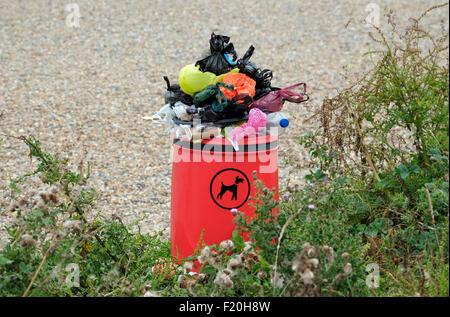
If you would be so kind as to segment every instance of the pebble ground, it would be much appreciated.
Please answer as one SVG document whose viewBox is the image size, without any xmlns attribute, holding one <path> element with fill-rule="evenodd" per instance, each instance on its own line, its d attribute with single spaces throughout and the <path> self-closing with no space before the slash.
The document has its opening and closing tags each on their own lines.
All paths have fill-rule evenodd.
<svg viewBox="0 0 450 317">
<path fill-rule="evenodd" d="M 62 1 L 18 1 L 0 0 L 0 113 L 4 113 L 0 121 L 0 237 L 5 242 L 5 226 L 11 223 L 12 217 L 6 211 L 9 193 L 8 180 L 31 169 L 25 145 L 10 136 L 32 135 L 40 140 L 44 148 L 71 158 L 74 166 L 82 159 L 92 165 L 92 174 L 88 184 L 99 192 L 98 210 L 107 215 L 116 212 L 128 223 L 142 218 L 142 232 L 162 231 L 167 238 L 170 230 L 171 138 L 162 128 L 140 118 L 151 115 L 163 105 L 164 74 L 175 82 L 180 68 L 199 59 L 209 47 L 208 41 L 211 32 L 229 35 L 241 56 L 252 43 L 256 49 L 252 59 L 258 66 L 274 70 L 273 86 L 282 87 L 299 82 L 306 82 L 311 99 L 308 103 L 299 105 L 287 103 L 283 111 L 290 117 L 291 125 L 280 143 L 280 190 L 284 189 L 288 180 L 293 184 L 300 184 L 307 169 L 304 153 L 298 144 L 298 137 L 317 123 L 303 123 L 319 106 L 324 97 L 333 95 L 370 67 L 367 59 L 360 57 L 368 48 L 370 28 L 363 21 L 379 11 L 380 28 L 388 28 L 386 14 L 392 9 L 400 25 L 410 17 L 417 17 L 427 8 L 442 1 L 407 0 L 365 1 L 340 0 L 306 1 L 291 0 L 279 1 L 192 1 L 184 0 L 120 1 L 84 0 Z M 423 21 L 433 30 L 439 30 L 443 19 L 448 28 L 448 12 L 442 9 L 431 14 Z M 80 11 L 79 28 L 70 15 L 76 13 L 67 3 L 75 3 Z"/>
</svg>

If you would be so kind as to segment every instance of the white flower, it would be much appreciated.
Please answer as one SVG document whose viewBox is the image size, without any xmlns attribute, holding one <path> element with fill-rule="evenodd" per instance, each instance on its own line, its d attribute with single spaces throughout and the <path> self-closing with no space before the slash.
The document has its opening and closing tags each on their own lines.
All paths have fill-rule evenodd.
<svg viewBox="0 0 450 317">
<path fill-rule="evenodd" d="M 308 257 L 312 257 L 316 255 L 315 248 L 313 247 L 311 247 L 307 252 Z"/>
<path fill-rule="evenodd" d="M 258 279 L 262 279 L 266 277 L 267 275 L 265 271 L 261 271 L 257 273 L 257 277 Z"/>
<path fill-rule="evenodd" d="M 334 250 L 332 247 L 328 246 L 324 246 L 323 249 L 325 251 L 326 255 L 326 259 L 325 261 L 327 265 L 329 265 L 333 263 L 335 259 Z"/>
<path fill-rule="evenodd" d="M 309 259 L 307 262 L 307 264 L 311 265 L 315 268 L 317 268 L 319 263 L 319 260 L 316 258 L 311 258 L 313 259 Z"/>
<path fill-rule="evenodd" d="M 352 267 L 351 263 L 346 263 L 343 268 L 343 272 L 348 275 L 349 274 L 352 272 Z"/>
<path fill-rule="evenodd" d="M 187 261 L 186 263 L 185 261 L 183 268 L 184 266 L 184 270 L 186 274 L 190 272 L 193 268 L 193 262 Z"/>
<path fill-rule="evenodd" d="M 206 278 L 207 277 L 205 273 L 202 273 L 198 274 L 198 280 L 200 281 L 204 281 Z"/>
<path fill-rule="evenodd" d="M 291 268 L 292 268 L 293 271 L 297 271 L 299 267 L 299 263 L 298 261 L 294 261 Z"/>
<path fill-rule="evenodd" d="M 145 297 L 159 297 L 161 296 L 157 293 L 152 291 L 146 291 L 144 295 L 142 296 Z"/>
<path fill-rule="evenodd" d="M 76 220 L 68 220 L 64 222 L 63 227 L 69 231 L 76 232 L 74 231 L 81 232 L 81 226 L 80 228 L 81 222 L 82 221 Z"/>
<path fill-rule="evenodd" d="M 230 259 L 230 261 L 228 263 L 227 268 L 233 271 L 242 266 L 242 260 L 240 256 L 236 256 L 235 258 Z"/>
<path fill-rule="evenodd" d="M 201 256 L 208 257 L 209 257 L 211 252 L 209 247 L 207 246 L 206 246 L 202 249 Z"/>
<path fill-rule="evenodd" d="M 284 283 L 284 279 L 282 275 L 278 272 L 275 275 L 275 272 L 272 272 L 271 275 L 271 282 L 274 287 L 278 288 L 282 288 Z"/>
<path fill-rule="evenodd" d="M 225 240 L 220 243 L 220 248 L 225 251 L 230 250 L 234 247 L 234 243 L 230 240 Z"/>
<path fill-rule="evenodd" d="M 197 260 L 199 260 L 197 261 L 201 264 L 207 263 L 208 262 L 208 258 L 202 255 L 200 255 Z"/>
<path fill-rule="evenodd" d="M 302 273 L 300 274 L 302 279 L 305 285 L 306 284 L 313 284 L 314 273 L 309 269 L 307 269 Z"/>
<path fill-rule="evenodd" d="M 187 277 L 183 275 L 180 275 L 177 280 L 177 282 L 181 285 L 187 281 Z"/>
<path fill-rule="evenodd" d="M 219 271 L 217 274 L 215 280 L 214 278 L 214 283 L 218 286 L 220 287 L 231 288 L 233 287 L 233 282 L 231 279 L 231 277 L 224 272 L 223 271 Z"/>
<path fill-rule="evenodd" d="M 244 250 L 243 250 L 245 253 L 251 250 L 252 250 L 253 246 L 251 242 L 250 241 L 246 241 L 245 244 Z"/>
<path fill-rule="evenodd" d="M 23 234 L 25 235 L 22 235 L 20 243 L 21 246 L 36 246 L 36 242 L 31 235 L 27 234 Z"/>
</svg>

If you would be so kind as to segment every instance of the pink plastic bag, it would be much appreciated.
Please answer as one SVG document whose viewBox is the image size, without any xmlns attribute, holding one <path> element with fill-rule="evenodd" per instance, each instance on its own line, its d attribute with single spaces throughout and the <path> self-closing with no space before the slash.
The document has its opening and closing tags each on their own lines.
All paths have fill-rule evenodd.
<svg viewBox="0 0 450 317">
<path fill-rule="evenodd" d="M 253 108 L 257 108 L 263 111 L 272 112 L 277 112 L 281 110 L 283 106 L 285 100 L 290 102 L 299 103 L 308 100 L 306 93 L 306 83 L 297 83 L 297 84 L 278 90 L 274 90 L 270 92 L 266 95 L 254 101 Z M 303 93 L 297 93 L 289 90 L 303 85 Z"/>
<path fill-rule="evenodd" d="M 240 126 L 234 128 L 227 137 L 230 141 L 235 149 L 238 149 L 237 141 L 242 138 L 246 136 L 254 136 L 258 133 L 260 129 L 265 127 L 267 122 L 267 115 L 259 109 L 252 108 L 249 113 L 249 118 L 247 122 Z"/>
</svg>

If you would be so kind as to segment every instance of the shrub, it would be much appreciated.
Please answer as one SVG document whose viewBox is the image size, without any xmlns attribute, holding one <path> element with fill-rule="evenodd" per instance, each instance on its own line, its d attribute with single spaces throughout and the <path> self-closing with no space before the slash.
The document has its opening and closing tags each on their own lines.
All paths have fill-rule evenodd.
<svg viewBox="0 0 450 317">
<path fill-rule="evenodd" d="M 12 200 L 7 212 L 16 214 L 14 225 L 7 230 L 10 236 L 9 242 L 0 253 L 0 296 L 123 296 L 140 295 L 146 289 L 159 286 L 163 287 L 164 280 L 160 275 L 152 274 L 152 268 L 159 259 L 170 259 L 170 244 L 166 241 L 161 241 L 159 235 L 151 236 L 130 232 L 117 216 L 112 220 L 107 220 L 101 215 L 87 217 L 87 213 L 93 206 L 98 196 L 95 190 L 85 186 L 89 171 L 85 174 L 81 168 L 76 173 L 68 168 L 67 161 L 42 150 L 40 142 L 31 138 L 21 137 L 30 150 L 29 156 L 38 160 L 39 164 L 33 172 L 11 180 Z M 27 182 L 32 176 L 37 176 L 41 183 Z"/>
<path fill-rule="evenodd" d="M 306 177 L 307 181 L 325 180 L 331 185 L 324 192 L 325 209 L 345 211 L 346 217 L 343 222 L 349 225 L 349 233 L 359 233 L 365 246 L 363 257 L 366 263 L 377 263 L 381 270 L 381 289 L 371 291 L 376 295 L 425 295 L 448 294 L 448 281 L 443 283 L 444 272 L 448 272 L 448 202 L 449 198 L 448 181 L 449 166 L 448 159 L 449 112 L 448 51 L 448 32 L 440 37 L 434 37 L 420 27 L 421 18 L 433 10 L 447 5 L 430 8 L 403 31 L 390 19 L 394 31 L 390 40 L 376 27 L 378 38 L 372 37 L 382 48 L 376 51 L 380 56 L 374 63 L 373 69 L 354 85 L 332 98 L 325 100 L 319 112 L 321 126 L 319 130 L 309 132 L 300 139 L 300 144 L 309 149 L 313 166 L 317 167 Z M 424 266 L 433 271 L 426 280 L 436 288 L 431 289 L 425 286 Z M 432 48 L 428 52 L 423 51 L 424 41 L 428 41 Z"/>
</svg>

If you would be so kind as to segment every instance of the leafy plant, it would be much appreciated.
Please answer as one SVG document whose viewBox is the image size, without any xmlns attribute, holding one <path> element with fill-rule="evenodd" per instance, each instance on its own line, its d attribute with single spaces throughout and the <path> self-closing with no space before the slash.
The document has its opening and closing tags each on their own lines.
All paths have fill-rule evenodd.
<svg viewBox="0 0 450 317">
<path fill-rule="evenodd" d="M 93 188 L 84 188 L 89 174 L 89 167 L 86 175 L 81 168 L 76 173 L 68 168 L 67 161 L 45 151 L 41 147 L 40 142 L 31 138 L 20 137 L 30 150 L 29 157 L 38 160 L 37 168 L 32 172 L 11 180 L 10 186 L 13 199 L 7 211 L 16 215 L 16 221 L 8 230 L 10 237 L 9 242 L 0 253 L 0 296 L 123 296 L 140 295 L 151 287 L 164 287 L 163 279 L 160 275 L 152 274 L 152 268 L 159 259 L 170 259 L 170 244 L 161 240 L 159 235 L 151 236 L 130 232 L 117 216 L 113 221 L 106 219 L 101 215 L 88 215 L 88 211 L 93 207 L 98 195 Z M 29 186 L 23 191 L 21 186 L 36 183 L 27 181 L 36 175 L 41 182 L 35 189 Z"/>
</svg>

